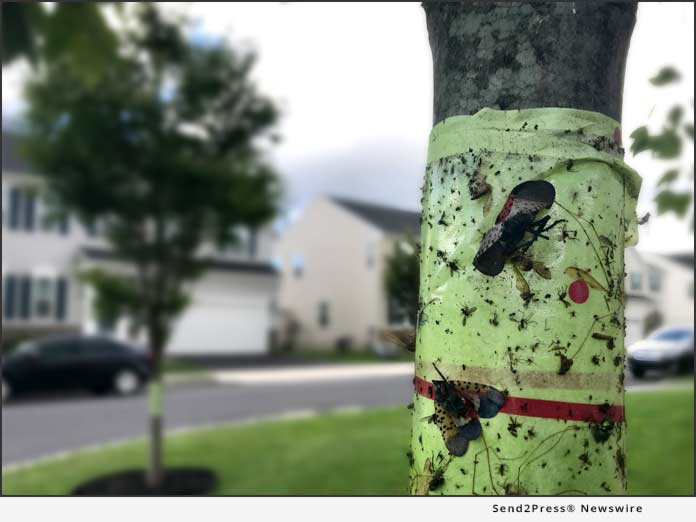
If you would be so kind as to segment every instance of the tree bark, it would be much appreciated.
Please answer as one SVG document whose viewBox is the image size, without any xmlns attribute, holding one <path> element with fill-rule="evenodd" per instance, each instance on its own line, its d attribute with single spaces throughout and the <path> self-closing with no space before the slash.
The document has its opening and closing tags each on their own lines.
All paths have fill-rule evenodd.
<svg viewBox="0 0 696 522">
<path fill-rule="evenodd" d="M 156 319 L 149 324 L 149 338 L 152 357 L 152 375 L 149 390 L 148 410 L 149 418 L 149 450 L 150 456 L 147 477 L 147 485 L 154 490 L 160 487 L 164 479 L 163 458 L 163 406 L 162 357 L 164 346 L 164 340 L 163 329 Z"/>
<path fill-rule="evenodd" d="M 434 129 L 431 135 L 423 194 L 419 308 L 412 448 L 411 492 L 417 494 L 623 494 L 626 489 L 623 404 L 623 245 L 634 240 L 635 204 L 641 179 L 621 162 L 620 121 L 624 67 L 636 11 L 636 3 L 424 3 L 434 64 Z M 488 231 L 507 219 L 512 204 L 521 205 L 513 190 L 525 181 L 554 188 L 553 202 L 532 214 L 550 229 L 534 237 L 527 228 L 519 240 L 534 240 L 527 249 L 506 251 L 502 271 L 491 277 L 474 265 Z"/>
<path fill-rule="evenodd" d="M 466 1 L 457 3 L 424 2 L 433 60 L 434 92 L 434 123 L 450 116 L 473 114 L 484 107 L 504 110 L 543 107 L 563 107 L 600 112 L 620 122 L 625 64 L 637 7 L 637 2 L 526 2 L 504 3 Z"/>
</svg>

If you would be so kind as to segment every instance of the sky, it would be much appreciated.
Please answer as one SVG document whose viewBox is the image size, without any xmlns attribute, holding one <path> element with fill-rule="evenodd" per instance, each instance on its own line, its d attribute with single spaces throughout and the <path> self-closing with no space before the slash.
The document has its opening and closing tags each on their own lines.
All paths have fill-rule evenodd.
<svg viewBox="0 0 696 522">
<path fill-rule="evenodd" d="M 432 67 L 424 13 L 419 3 L 360 4 L 282 3 L 195 3 L 166 5 L 170 11 L 186 10 L 194 21 L 192 36 L 196 40 L 214 42 L 221 37 L 259 54 L 253 75 L 260 89 L 277 100 L 283 115 L 278 127 L 283 141 L 270 155 L 284 182 L 286 207 L 291 217 L 319 194 L 332 194 L 418 210 L 429 133 L 432 125 Z M 692 3 L 641 3 L 628 57 L 624 91 L 623 124 L 624 142 L 632 130 L 644 124 L 657 131 L 666 112 L 676 100 L 687 103 L 693 113 L 694 8 Z M 644 182 L 638 209 L 639 216 L 651 211 L 651 220 L 641 228 L 640 250 L 663 253 L 693 249 L 693 236 L 684 223 L 673 217 L 657 216 L 652 202 L 656 180 L 671 165 L 651 159 L 648 152 L 635 157 L 628 153 L 625 160 L 643 176 Z M 3 71 L 3 117 L 18 118 L 23 108 L 21 89 L 29 68 L 21 63 Z M 647 81 L 665 64 L 675 65 L 684 77 L 676 87 L 656 88 Z M 693 147 L 689 148 L 684 161 L 693 164 Z"/>
</svg>

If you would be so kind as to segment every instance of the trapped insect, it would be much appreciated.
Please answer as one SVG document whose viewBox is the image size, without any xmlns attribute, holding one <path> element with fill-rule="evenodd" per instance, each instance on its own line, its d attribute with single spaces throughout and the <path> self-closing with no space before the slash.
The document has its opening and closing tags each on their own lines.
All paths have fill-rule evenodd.
<svg viewBox="0 0 696 522">
<path fill-rule="evenodd" d="M 435 411 L 431 420 L 438 426 L 449 453 L 454 456 L 461 456 L 465 454 L 471 441 L 478 439 L 481 435 L 482 429 L 480 418 L 491 418 L 496 415 L 505 402 L 506 395 L 493 387 L 480 384 L 462 381 L 450 381 L 442 374 L 435 364 L 432 365 L 443 380 L 433 382 L 435 389 Z"/>
<path fill-rule="evenodd" d="M 549 239 L 544 233 L 565 220 L 558 220 L 548 225 L 550 217 L 546 216 L 536 221 L 536 214 L 544 209 L 549 209 L 555 201 L 555 189 L 549 181 L 538 180 L 524 182 L 513 188 L 496 220 L 495 224 L 484 236 L 474 260 L 474 266 L 482 273 L 489 276 L 496 276 L 503 270 L 506 260 L 518 252 L 525 253 L 528 249 L 539 237 Z M 529 233 L 532 237 L 524 242 L 525 237 Z"/>
</svg>

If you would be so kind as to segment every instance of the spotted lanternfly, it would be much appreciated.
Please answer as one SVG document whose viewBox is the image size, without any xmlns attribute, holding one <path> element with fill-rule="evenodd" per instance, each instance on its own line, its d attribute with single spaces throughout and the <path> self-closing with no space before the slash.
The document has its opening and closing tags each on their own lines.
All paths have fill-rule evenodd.
<svg viewBox="0 0 696 522">
<path fill-rule="evenodd" d="M 539 237 L 550 239 L 544 233 L 563 220 L 556 221 L 547 226 L 549 215 L 537 221 L 536 216 L 539 211 L 550 208 L 555 200 L 555 190 L 552 184 L 547 181 L 537 180 L 524 182 L 514 187 L 497 217 L 495 225 L 486 233 L 481 242 L 480 247 L 474 259 L 474 267 L 487 276 L 496 276 L 503 270 L 506 259 L 510 257 L 517 252 L 525 252 L 534 242 Z M 524 237 L 529 232 L 533 237 L 527 241 L 523 242 Z"/>
<path fill-rule="evenodd" d="M 505 394 L 490 386 L 463 381 L 449 381 L 433 363 L 435 369 L 442 379 L 441 381 L 434 380 L 435 394 L 434 393 L 435 411 L 432 419 L 439 429 L 449 453 L 454 456 L 461 456 L 465 454 L 468 448 L 469 442 L 478 439 L 483 431 L 479 418 L 491 418 L 496 415 L 504 403 L 506 398 Z"/>
</svg>

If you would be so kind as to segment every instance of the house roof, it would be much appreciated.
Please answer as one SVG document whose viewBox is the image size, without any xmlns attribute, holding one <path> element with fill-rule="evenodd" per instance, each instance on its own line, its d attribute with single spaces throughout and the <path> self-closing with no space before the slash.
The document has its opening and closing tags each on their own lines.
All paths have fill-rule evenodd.
<svg viewBox="0 0 696 522">
<path fill-rule="evenodd" d="M 672 254 L 665 256 L 670 259 L 688 268 L 694 268 L 694 252 L 686 252 L 684 253 Z"/>
<path fill-rule="evenodd" d="M 210 258 L 205 260 L 207 265 L 210 270 L 215 270 L 231 272 L 237 272 L 261 274 L 276 276 L 278 272 L 274 266 L 267 262 L 234 260 L 218 258 Z M 98 261 L 118 261 L 118 256 L 113 252 L 105 248 L 93 247 L 82 247 L 81 252 L 86 257 Z"/>
<path fill-rule="evenodd" d="M 17 134 L 9 132 L 2 132 L 2 172 L 27 173 L 34 171 L 28 161 L 22 157 L 19 151 L 19 146 L 20 136 Z"/>
<path fill-rule="evenodd" d="M 392 234 L 402 234 L 407 233 L 417 237 L 420 233 L 420 220 L 421 216 L 420 212 L 402 209 L 339 197 L 331 196 L 331 200 L 345 209 L 370 223 L 385 232 Z"/>
</svg>

